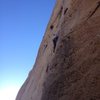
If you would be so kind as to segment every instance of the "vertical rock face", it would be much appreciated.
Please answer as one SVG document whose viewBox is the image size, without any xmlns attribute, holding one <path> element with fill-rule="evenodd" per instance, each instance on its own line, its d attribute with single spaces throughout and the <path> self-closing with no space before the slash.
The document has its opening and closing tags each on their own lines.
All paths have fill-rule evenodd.
<svg viewBox="0 0 100 100">
<path fill-rule="evenodd" d="M 17 96 L 16 100 L 100 100 L 100 1 L 98 0 L 57 0 L 54 10 L 52 15 L 42 42 L 39 50 L 35 65 L 34 66 L 32 70 L 31 70 L 27 79 L 21 88 Z"/>
</svg>

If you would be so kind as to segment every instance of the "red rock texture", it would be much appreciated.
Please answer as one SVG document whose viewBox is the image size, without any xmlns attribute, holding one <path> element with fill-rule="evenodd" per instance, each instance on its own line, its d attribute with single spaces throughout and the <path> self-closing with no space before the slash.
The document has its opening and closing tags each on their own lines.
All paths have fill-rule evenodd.
<svg viewBox="0 0 100 100">
<path fill-rule="evenodd" d="M 36 61 L 36 62 L 27 79 L 21 88 L 17 96 L 16 100 L 100 100 L 100 1 L 98 0 L 57 0 L 55 7 L 48 25 L 47 29 L 40 47 Z"/>
</svg>

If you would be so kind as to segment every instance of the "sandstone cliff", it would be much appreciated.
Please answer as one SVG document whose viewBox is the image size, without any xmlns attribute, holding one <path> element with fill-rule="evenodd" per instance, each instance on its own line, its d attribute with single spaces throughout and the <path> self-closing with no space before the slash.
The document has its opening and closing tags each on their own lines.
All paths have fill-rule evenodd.
<svg viewBox="0 0 100 100">
<path fill-rule="evenodd" d="M 31 70 L 27 79 L 21 88 L 17 96 L 16 100 L 100 100 L 100 0 L 57 0 L 55 7 L 50 20 L 45 34 L 39 50 L 35 65 L 34 66 L 32 70 Z"/>
</svg>

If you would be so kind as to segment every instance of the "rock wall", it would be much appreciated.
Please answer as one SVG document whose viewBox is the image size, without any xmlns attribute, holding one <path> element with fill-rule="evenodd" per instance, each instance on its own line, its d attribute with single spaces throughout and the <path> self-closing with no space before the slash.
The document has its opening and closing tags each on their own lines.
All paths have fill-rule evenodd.
<svg viewBox="0 0 100 100">
<path fill-rule="evenodd" d="M 44 35 L 42 43 L 41 43 L 36 62 L 33 68 L 30 72 L 28 77 L 18 93 L 16 100 L 100 100 L 100 0 L 57 0 L 56 4 L 49 22 L 45 35 Z"/>
</svg>

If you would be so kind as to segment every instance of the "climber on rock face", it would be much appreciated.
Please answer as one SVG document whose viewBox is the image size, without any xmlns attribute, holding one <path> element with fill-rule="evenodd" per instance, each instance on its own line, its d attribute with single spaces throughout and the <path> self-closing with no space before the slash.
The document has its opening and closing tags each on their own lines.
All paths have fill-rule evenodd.
<svg viewBox="0 0 100 100">
<path fill-rule="evenodd" d="M 53 46 L 53 52 L 55 52 L 56 45 L 58 40 L 58 36 L 55 36 L 53 39 L 53 44 L 54 48 Z"/>
</svg>

